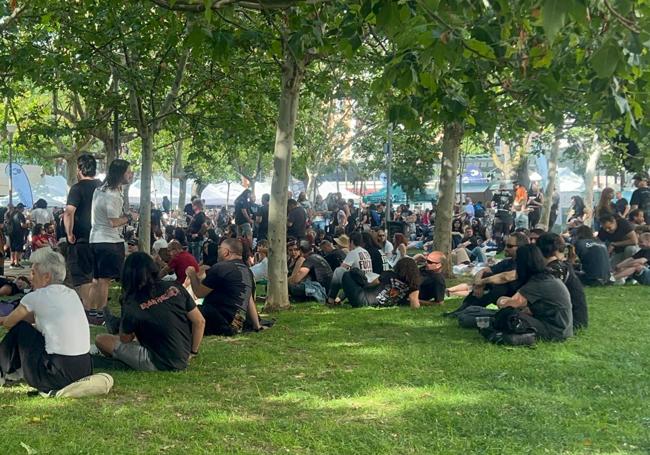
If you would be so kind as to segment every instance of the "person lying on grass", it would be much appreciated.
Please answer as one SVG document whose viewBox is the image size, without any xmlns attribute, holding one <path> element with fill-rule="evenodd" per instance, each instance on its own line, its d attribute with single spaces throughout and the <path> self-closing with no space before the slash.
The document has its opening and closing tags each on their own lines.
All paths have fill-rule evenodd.
<svg viewBox="0 0 650 455">
<path fill-rule="evenodd" d="M 191 357 L 198 354 L 204 331 L 205 321 L 189 293 L 177 282 L 161 281 L 158 276 L 159 270 L 153 259 L 147 253 L 137 252 L 128 256 L 125 262 L 122 279 L 120 335 L 100 334 L 96 336 L 96 346 L 104 356 L 115 358 L 137 371 L 157 371 L 182 370 L 186 368 Z"/>
<path fill-rule="evenodd" d="M 628 278 L 633 278 L 639 283 L 645 285 L 650 285 L 650 232 L 644 232 L 639 237 L 639 246 L 641 249 L 630 258 L 624 260 L 617 265 L 614 272 L 614 276 L 618 284 L 624 284 Z"/>
<path fill-rule="evenodd" d="M 30 259 L 32 284 L 34 291 L 24 296 L 18 306 L 6 317 L 0 318 L 0 322 L 8 331 L 0 345 L 0 386 L 8 379 L 24 379 L 28 384 L 41 392 L 47 393 L 55 390 L 59 390 L 80 379 L 92 374 L 92 362 L 89 354 L 90 344 L 90 332 L 83 306 L 76 292 L 62 284 L 66 275 L 66 267 L 64 257 L 47 246 L 32 253 Z"/>
<path fill-rule="evenodd" d="M 31 289 L 31 282 L 25 277 L 21 276 L 14 279 L 4 277 L 0 277 L 0 296 L 11 296 L 16 295 L 22 293 L 26 289 Z"/>
<path fill-rule="evenodd" d="M 406 257 L 399 260 L 395 265 L 393 271 L 383 272 L 377 280 L 369 285 L 366 284 L 366 277 L 360 270 L 354 269 L 343 274 L 342 281 L 342 286 L 349 302 L 353 307 L 372 306 L 386 306 L 409 305 L 414 309 L 420 308 L 419 289 L 421 279 L 420 272 L 414 259 Z"/>
<path fill-rule="evenodd" d="M 253 275 L 249 268 L 242 260 L 243 245 L 239 239 L 229 238 L 223 241 L 219 247 L 218 253 L 219 259 L 215 265 L 208 269 L 203 280 L 192 267 L 188 267 L 187 275 L 190 280 L 192 289 L 197 298 L 204 298 L 200 310 L 206 322 L 205 335 L 213 335 L 232 336 L 241 332 L 246 321 L 254 331 L 258 331 L 264 328 L 260 323 L 253 296 Z"/>
<path fill-rule="evenodd" d="M 563 282 L 550 273 L 540 249 L 535 245 L 526 245 L 518 248 L 516 260 L 517 280 L 523 284 L 512 297 L 503 296 L 498 299 L 497 304 L 499 308 L 511 307 L 520 310 L 519 319 L 529 328 L 535 329 L 537 338 L 552 341 L 560 341 L 573 336 L 573 318 L 570 294 Z"/>
</svg>

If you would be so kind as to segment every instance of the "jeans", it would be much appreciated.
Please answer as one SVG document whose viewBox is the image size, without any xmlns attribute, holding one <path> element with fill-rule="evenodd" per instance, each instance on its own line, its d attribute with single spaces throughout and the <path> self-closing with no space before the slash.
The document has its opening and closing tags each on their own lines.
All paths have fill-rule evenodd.
<svg viewBox="0 0 650 455">
<path fill-rule="evenodd" d="M 328 295 L 329 298 L 335 299 L 338 295 L 341 288 L 343 274 L 344 275 L 348 270 L 342 267 L 338 267 L 334 270 L 333 274 Z"/>
<path fill-rule="evenodd" d="M 474 262 L 481 263 L 486 263 L 487 261 L 487 257 L 484 252 L 482 248 L 477 246 L 478 247 L 476 247 L 470 251 L 470 257 L 474 259 Z"/>
<path fill-rule="evenodd" d="M 201 261 L 202 251 L 201 252 L 202 248 L 203 241 L 201 240 L 199 241 L 195 241 L 189 242 L 189 250 L 193 257 L 199 262 Z"/>
</svg>

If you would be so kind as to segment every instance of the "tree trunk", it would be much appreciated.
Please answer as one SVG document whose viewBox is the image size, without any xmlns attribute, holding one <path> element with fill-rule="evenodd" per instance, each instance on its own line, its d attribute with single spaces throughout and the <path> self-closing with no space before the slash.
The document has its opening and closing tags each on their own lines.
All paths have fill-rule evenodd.
<svg viewBox="0 0 650 455">
<path fill-rule="evenodd" d="M 549 231 L 552 227 L 548 226 L 550 218 L 551 208 L 556 181 L 557 171 L 559 156 L 561 136 L 562 132 L 560 128 L 556 128 L 555 139 L 553 143 L 548 161 L 548 172 L 547 185 L 545 190 L 542 211 L 540 219 L 540 223 L 548 227 Z"/>
<path fill-rule="evenodd" d="M 317 191 L 316 185 L 319 174 L 319 169 L 320 167 L 317 163 L 314 168 L 306 167 L 306 170 L 308 178 L 306 192 L 307 198 L 313 203 L 316 197 Z"/>
<path fill-rule="evenodd" d="M 179 178 L 179 190 L 178 209 L 181 210 L 184 208 L 186 197 L 187 176 L 184 170 L 182 157 L 183 145 L 183 139 L 177 136 L 177 140 L 174 145 L 174 154 L 173 177 Z"/>
<path fill-rule="evenodd" d="M 181 177 L 179 177 L 179 193 L 178 206 L 178 210 L 182 211 L 186 203 L 186 198 L 187 176 L 183 173 Z"/>
<path fill-rule="evenodd" d="M 454 205 L 456 181 L 456 177 L 459 165 L 460 145 L 464 132 L 463 126 L 457 122 L 453 122 L 445 125 L 442 146 L 442 155 L 441 172 L 439 186 L 439 195 L 435 220 L 433 238 L 434 249 L 442 252 L 447 256 L 447 260 L 445 264 L 445 274 L 451 275 L 451 229 Z"/>
<path fill-rule="evenodd" d="M 104 149 L 106 168 L 107 169 L 112 161 L 117 158 L 117 151 L 115 142 L 113 137 L 110 133 L 106 135 L 103 135 L 100 139 L 104 145 Z"/>
<path fill-rule="evenodd" d="M 77 182 L 77 165 L 76 161 L 78 157 L 73 155 L 65 157 L 66 165 L 66 182 L 69 188 Z"/>
<path fill-rule="evenodd" d="M 289 49 L 284 49 L 285 58 L 282 66 L 281 87 L 273 164 L 273 175 L 270 199 L 268 236 L 269 240 L 269 277 L 268 295 L 265 310 L 275 311 L 289 307 L 286 247 L 287 197 L 295 125 L 299 100 L 299 93 L 303 76 L 303 69 L 293 56 Z"/>
<path fill-rule="evenodd" d="M 150 130 L 145 132 L 141 135 L 142 145 L 142 159 L 140 189 L 139 226 L 138 243 L 139 251 L 149 253 L 151 244 L 151 184 L 153 161 L 153 132 Z"/>
<path fill-rule="evenodd" d="M 587 162 L 584 181 L 585 185 L 585 194 L 584 201 L 585 207 L 584 220 L 584 224 L 588 226 L 592 226 L 594 215 L 594 193 L 593 189 L 594 179 L 598 163 L 602 154 L 603 149 L 598 141 L 598 134 L 593 134 L 591 152 Z"/>
<path fill-rule="evenodd" d="M 516 179 L 518 183 L 519 183 L 527 189 L 530 188 L 530 183 L 531 185 L 530 178 L 528 172 L 528 155 L 526 150 L 524 150 L 522 155 L 517 165 L 516 172 Z"/>
</svg>

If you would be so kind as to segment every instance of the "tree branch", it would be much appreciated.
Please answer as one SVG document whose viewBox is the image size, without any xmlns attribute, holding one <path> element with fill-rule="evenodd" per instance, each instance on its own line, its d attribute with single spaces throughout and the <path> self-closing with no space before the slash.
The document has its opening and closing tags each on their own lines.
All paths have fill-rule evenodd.
<svg viewBox="0 0 650 455">
<path fill-rule="evenodd" d="M 21 6 L 16 7 L 9 16 L 7 16 L 0 18 L 0 31 L 7 29 L 9 25 L 16 20 L 17 20 L 20 15 L 28 9 L 29 4 L 26 0 L 25 3 Z"/>
</svg>

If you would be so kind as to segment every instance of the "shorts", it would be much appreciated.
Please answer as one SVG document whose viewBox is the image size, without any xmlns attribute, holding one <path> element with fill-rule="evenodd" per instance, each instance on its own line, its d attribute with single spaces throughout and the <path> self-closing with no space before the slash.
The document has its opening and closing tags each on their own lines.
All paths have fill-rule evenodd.
<svg viewBox="0 0 650 455">
<path fill-rule="evenodd" d="M 134 341 L 127 343 L 122 343 L 121 341 L 117 340 L 112 354 L 113 358 L 123 362 L 131 368 L 137 371 L 158 371 L 158 370 L 151 360 L 150 354 L 148 349 L 140 345 L 138 342 Z"/>
<path fill-rule="evenodd" d="M 24 251 L 25 241 L 25 240 L 24 236 L 20 235 L 21 236 L 10 236 L 10 248 L 11 252 L 20 252 Z"/>
<path fill-rule="evenodd" d="M 250 223 L 244 223 L 242 224 L 237 226 L 237 231 L 238 235 L 242 237 L 251 236 L 253 232 L 252 233 L 252 228 Z"/>
<path fill-rule="evenodd" d="M 642 271 L 634 275 L 633 274 L 633 279 L 635 279 L 639 284 L 646 285 L 650 285 L 650 267 L 646 266 Z"/>
<path fill-rule="evenodd" d="M 72 285 L 76 287 L 92 282 L 94 275 L 94 258 L 93 251 L 89 243 L 76 242 L 78 243 L 67 245 L 66 262 Z"/>
<path fill-rule="evenodd" d="M 93 258 L 93 277 L 97 279 L 102 278 L 120 279 L 125 258 L 125 248 L 124 243 L 91 243 Z"/>
</svg>

